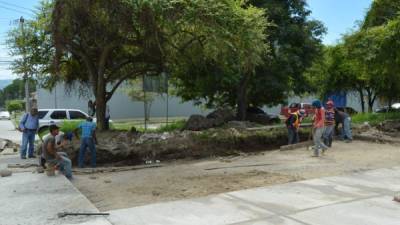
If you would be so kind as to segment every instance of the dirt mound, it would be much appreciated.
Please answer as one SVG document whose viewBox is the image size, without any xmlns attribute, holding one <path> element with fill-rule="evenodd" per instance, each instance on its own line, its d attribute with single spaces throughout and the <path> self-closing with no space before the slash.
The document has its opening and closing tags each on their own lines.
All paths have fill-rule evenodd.
<svg viewBox="0 0 400 225">
<path fill-rule="evenodd" d="M 400 131 L 400 121 L 396 120 L 388 120 L 379 124 L 377 127 L 378 130 L 386 132 L 396 132 Z"/>
<path fill-rule="evenodd" d="M 133 165 L 142 164 L 148 161 L 154 161 L 158 160 L 162 161 L 189 158 L 193 158 L 198 159 L 213 156 L 222 156 L 239 154 L 239 152 L 255 152 L 265 150 L 276 149 L 287 143 L 287 132 L 285 128 L 277 128 L 266 130 L 251 130 L 231 128 L 220 128 L 201 131 L 187 131 L 171 133 L 151 134 L 141 134 L 135 135 L 129 132 L 121 132 L 111 131 L 98 133 L 97 158 L 98 164 L 126 165 Z M 67 152 L 71 159 L 76 163 L 80 144 L 78 140 L 73 140 L 63 151 Z M 307 139 L 308 135 L 308 130 L 303 129 L 300 135 L 303 140 Z M 89 153 L 86 160 L 89 162 Z"/>
</svg>

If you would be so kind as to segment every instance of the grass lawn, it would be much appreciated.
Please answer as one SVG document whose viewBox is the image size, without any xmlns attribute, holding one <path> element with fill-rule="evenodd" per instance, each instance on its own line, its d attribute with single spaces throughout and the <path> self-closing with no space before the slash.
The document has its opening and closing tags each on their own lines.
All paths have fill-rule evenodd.
<svg viewBox="0 0 400 225">
<path fill-rule="evenodd" d="M 385 121 L 386 120 L 400 120 L 400 112 L 392 112 L 388 113 L 360 113 L 352 116 L 352 122 L 356 124 L 361 124 L 365 122 L 367 122 L 371 125 L 373 126 Z"/>
<path fill-rule="evenodd" d="M 170 117 L 168 120 L 168 125 L 166 125 L 166 118 L 164 117 L 158 118 L 154 117 L 156 118 L 151 118 L 149 122 L 148 123 L 149 128 L 146 130 L 149 132 L 153 131 L 156 132 L 161 132 L 170 131 L 182 128 L 187 118 L 185 117 Z M 132 126 L 133 127 L 140 131 L 144 131 L 144 118 L 132 118 L 134 119 L 113 120 L 111 127 L 116 130 L 126 131 L 131 130 Z"/>
</svg>

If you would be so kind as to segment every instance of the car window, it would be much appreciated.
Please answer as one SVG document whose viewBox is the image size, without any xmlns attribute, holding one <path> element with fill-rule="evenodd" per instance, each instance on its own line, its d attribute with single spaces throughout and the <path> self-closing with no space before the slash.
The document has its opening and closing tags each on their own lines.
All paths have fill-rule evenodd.
<svg viewBox="0 0 400 225">
<path fill-rule="evenodd" d="M 48 112 L 49 111 L 39 111 L 38 113 L 38 117 L 39 119 L 43 119 L 44 117 Z"/>
<path fill-rule="evenodd" d="M 297 103 L 292 103 L 292 105 L 291 103 L 289 107 L 292 108 L 296 108 L 297 107 Z"/>
<path fill-rule="evenodd" d="M 69 111 L 70 119 L 86 119 L 86 115 L 81 112 L 77 111 Z"/>
<path fill-rule="evenodd" d="M 67 111 L 63 111 L 59 110 L 61 111 L 55 111 L 51 114 L 50 118 L 51 116 L 51 119 L 67 119 L 66 112 Z"/>
</svg>

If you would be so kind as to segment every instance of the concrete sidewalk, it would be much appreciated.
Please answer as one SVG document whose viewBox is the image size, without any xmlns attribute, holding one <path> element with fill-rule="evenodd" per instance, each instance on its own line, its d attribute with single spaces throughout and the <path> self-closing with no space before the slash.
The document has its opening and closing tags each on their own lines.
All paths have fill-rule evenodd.
<svg viewBox="0 0 400 225">
<path fill-rule="evenodd" d="M 18 144 L 21 144 L 22 136 L 21 132 L 17 132 L 19 131 L 15 130 L 15 127 L 11 121 L 7 120 L 0 120 L 0 139 L 6 139 L 14 142 Z"/>
<path fill-rule="evenodd" d="M 359 173 L 348 176 L 333 177 L 303 181 L 268 187 L 238 191 L 196 199 L 156 204 L 133 208 L 110 211 L 109 221 L 115 225 L 225 225 L 229 224 L 244 225 L 363 225 L 400 225 L 400 203 L 392 201 L 394 193 L 400 190 L 400 168 L 382 169 Z"/>
<path fill-rule="evenodd" d="M 53 177 L 48 177 L 44 174 L 34 174 L 31 172 L 26 172 L 22 173 L 15 173 L 9 177 L 0 178 L 0 225 L 65 225 L 69 224 L 82 225 L 111 225 L 107 219 L 101 216 L 92 216 L 88 217 L 80 216 L 71 216 L 63 218 L 58 218 L 58 213 L 63 212 L 98 212 L 97 208 L 70 183 L 64 176 L 60 175 Z"/>
</svg>

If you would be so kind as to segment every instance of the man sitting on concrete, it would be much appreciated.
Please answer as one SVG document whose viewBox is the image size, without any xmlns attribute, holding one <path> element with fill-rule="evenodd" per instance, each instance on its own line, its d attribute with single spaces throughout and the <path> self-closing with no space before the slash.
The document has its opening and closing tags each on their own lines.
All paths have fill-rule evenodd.
<svg viewBox="0 0 400 225">
<path fill-rule="evenodd" d="M 53 124 L 49 126 L 50 131 L 50 135 L 49 135 L 44 139 L 42 147 L 43 158 L 46 160 L 46 164 L 50 166 L 58 166 L 60 171 L 69 179 L 73 178 L 72 177 L 72 164 L 66 153 L 62 152 L 57 152 L 57 150 L 61 148 L 65 145 L 65 141 L 62 141 L 60 144 L 56 143 L 56 137 L 59 133 L 59 127 L 55 124 Z"/>
<path fill-rule="evenodd" d="M 86 121 L 80 123 L 75 131 L 75 135 L 79 138 L 78 134 L 78 130 L 81 129 L 81 142 L 78 161 L 78 167 L 83 168 L 84 166 L 85 154 L 88 147 L 91 153 L 91 167 L 94 168 L 96 167 L 96 148 L 95 144 L 97 144 L 97 140 L 95 131 L 96 129 L 96 125 L 91 117 L 87 117 Z"/>
</svg>

